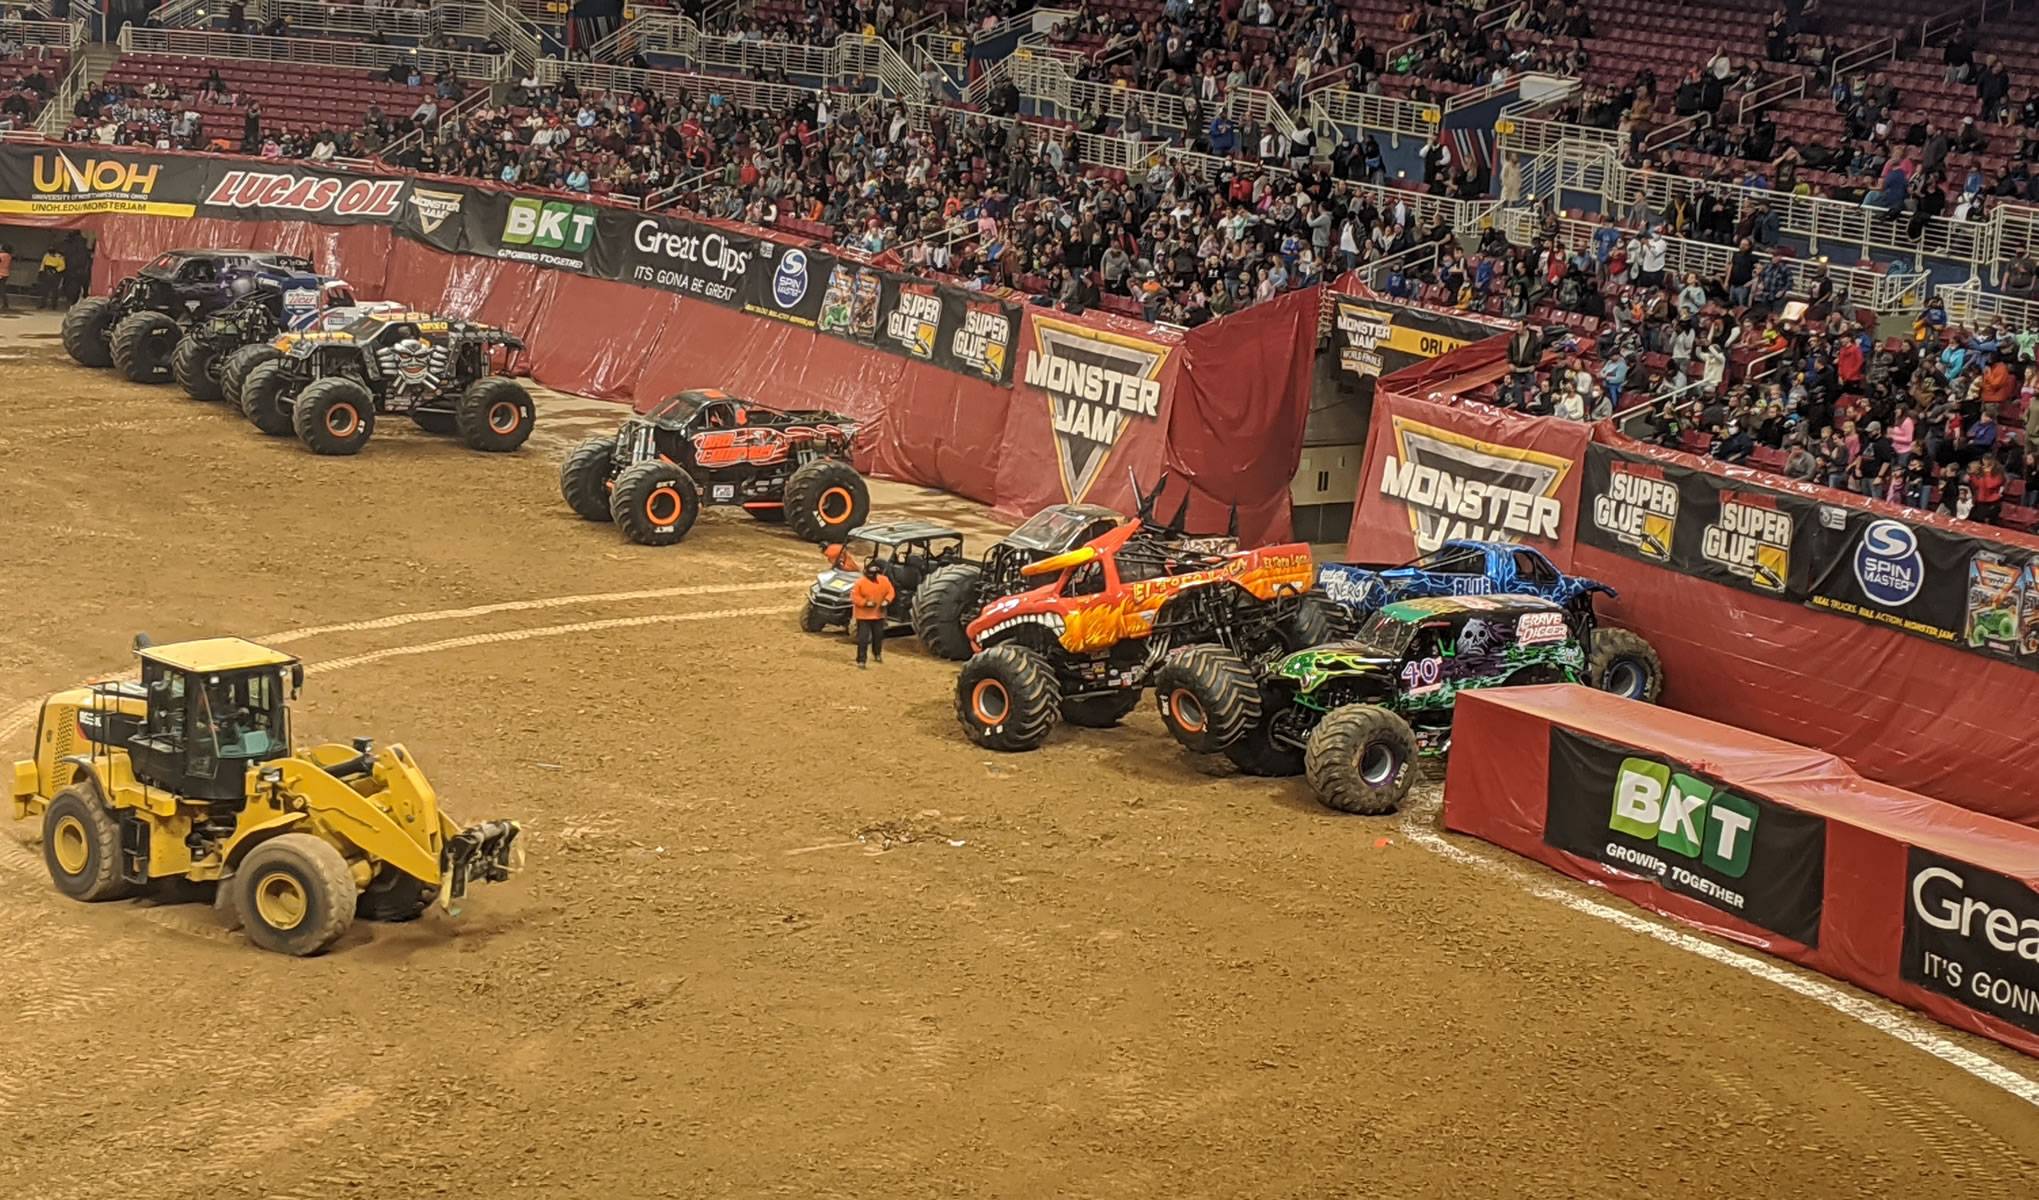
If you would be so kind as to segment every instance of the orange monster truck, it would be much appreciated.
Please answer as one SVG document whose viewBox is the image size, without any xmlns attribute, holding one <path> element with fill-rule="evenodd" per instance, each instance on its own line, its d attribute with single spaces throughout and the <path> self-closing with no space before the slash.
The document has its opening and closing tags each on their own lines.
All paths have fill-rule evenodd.
<svg viewBox="0 0 2039 1200">
<path fill-rule="evenodd" d="M 1242 552 L 1202 553 L 1137 537 L 1143 522 L 1133 519 L 1082 546 L 1023 568 L 1024 575 L 1053 581 L 988 604 L 967 631 L 973 650 L 956 683 L 956 711 L 966 733 L 979 745 L 998 751 L 1032 750 L 1044 743 L 1057 719 L 1092 728 L 1110 727 L 1136 707 L 1145 688 L 1153 685 L 1172 732 L 1205 730 L 1218 747 L 1257 722 L 1262 708 L 1254 662 L 1316 642 L 1307 598 L 1316 572 L 1307 545 L 1289 544 Z"/>
</svg>

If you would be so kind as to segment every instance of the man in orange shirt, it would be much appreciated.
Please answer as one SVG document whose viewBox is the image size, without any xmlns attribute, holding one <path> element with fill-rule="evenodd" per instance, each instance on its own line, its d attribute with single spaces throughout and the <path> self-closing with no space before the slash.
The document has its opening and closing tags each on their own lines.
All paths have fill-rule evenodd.
<svg viewBox="0 0 2039 1200">
<path fill-rule="evenodd" d="M 875 559 L 864 564 L 863 577 L 851 587 L 850 597 L 856 629 L 857 666 L 866 667 L 867 649 L 871 658 L 882 663 L 882 653 L 887 621 L 887 611 L 896 594 L 893 583 L 882 574 L 880 565 Z"/>
</svg>

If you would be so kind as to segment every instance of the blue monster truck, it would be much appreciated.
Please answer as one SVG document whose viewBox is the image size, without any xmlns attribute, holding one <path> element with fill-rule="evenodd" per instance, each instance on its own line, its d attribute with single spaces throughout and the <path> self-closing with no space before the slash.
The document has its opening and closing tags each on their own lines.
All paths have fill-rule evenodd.
<svg viewBox="0 0 2039 1200">
<path fill-rule="evenodd" d="M 230 285 L 241 270 L 311 273 L 316 267 L 304 257 L 261 250 L 231 249 L 183 249 L 163 252 L 133 275 L 118 282 L 109 296 L 82 298 L 67 312 L 62 329 L 62 343 L 72 359 L 87 367 L 113 367 L 133 382 L 160 383 L 172 377 L 171 358 L 186 325 L 238 300 Z"/>
<path fill-rule="evenodd" d="M 1362 620 L 1390 603 L 1421 598 L 1486 595 L 1530 595 L 1563 607 L 1579 641 L 1588 647 L 1588 679 L 1595 688 L 1654 703 L 1662 690 L 1663 672 L 1655 651 L 1642 637 L 1625 630 L 1597 627 L 1593 596 L 1617 594 L 1599 581 L 1563 574 L 1540 550 L 1509 543 L 1454 538 L 1409 564 L 1389 567 L 1336 563 L 1320 563 L 1313 596 L 1320 611 L 1328 609 L 1329 640 L 1345 635 Z"/>
</svg>

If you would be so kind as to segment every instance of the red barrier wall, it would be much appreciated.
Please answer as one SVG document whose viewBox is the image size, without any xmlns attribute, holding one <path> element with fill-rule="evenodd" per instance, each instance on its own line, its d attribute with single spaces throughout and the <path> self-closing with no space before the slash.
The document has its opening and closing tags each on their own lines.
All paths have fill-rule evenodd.
<svg viewBox="0 0 2039 1200">
<path fill-rule="evenodd" d="M 482 257 L 448 254 L 394 235 L 388 227 L 109 215 L 55 221 L 97 233 L 93 288 L 101 292 L 166 248 L 199 245 L 258 247 L 303 254 L 352 283 L 363 298 L 388 297 L 505 326 L 527 338 L 532 377 L 560 390 L 632 402 L 711 383 L 787 405 L 835 408 L 864 422 L 858 464 L 867 471 L 963 495 L 1018 518 L 1048 504 L 1084 500 L 1132 510 L 1131 469 L 1148 485 L 1164 470 L 1190 489 L 1192 526 L 1216 531 L 1236 504 L 1243 538 L 1259 544 L 1289 537 L 1289 488 L 1306 420 L 1318 301 L 1316 289 L 1298 292 L 1185 334 L 1096 312 L 1079 317 L 1028 307 L 1016 338 L 1014 384 L 1010 388 L 722 307 L 623 284 Z M 1120 372 L 1137 371 L 1160 386 L 1156 411 L 1056 395 L 1026 382 L 1030 361 L 1041 355 L 1066 357 Z M 1100 434 L 1100 412 L 1120 417 Z M 1168 512 L 1183 494 L 1171 486 Z"/>
<path fill-rule="evenodd" d="M 1832 755 L 1580 687 L 1560 685 L 1467 693 L 1459 698 L 1446 783 L 1445 823 L 1665 915 L 1866 988 L 1947 1023 L 2039 1056 L 2039 832 L 1862 778 Z M 1651 849 L 1612 822 L 1624 810 L 1618 795 L 1567 792 L 1568 767 L 1552 765 L 1569 735 L 1591 739 L 1617 753 L 1688 771 L 1760 805 L 1736 805 L 1751 816 L 1735 830 L 1754 847 L 1739 876 L 1702 867 L 1698 859 Z M 1667 863 L 1687 862 L 1753 901 L 1767 888 L 1772 909 L 1816 907 L 1816 935 L 1797 941 L 1694 895 L 1663 883 L 1638 861 L 1658 855 Z M 1814 861 L 1793 861 L 1805 840 L 1765 843 L 1766 830 L 1789 819 L 1797 831 L 1816 826 L 1824 843 Z M 1596 823 L 1609 845 L 1604 858 L 1560 848 L 1568 837 L 1555 829 Z"/>
<path fill-rule="evenodd" d="M 1600 607 L 1605 619 L 1644 635 L 1657 648 L 1666 669 L 1665 705 L 1844 756 L 1871 778 L 2021 824 L 2039 828 L 2039 740 L 2029 733 L 2039 686 L 2032 671 L 1866 622 L 1699 579 L 1574 542 L 1581 458 L 1593 437 L 1725 477 L 1735 472 L 1717 463 L 1639 445 L 1609 432 L 1551 418 L 1527 418 L 1477 404 L 1440 404 L 1401 394 L 1397 375 L 1379 393 L 1347 554 L 1356 561 L 1404 561 L 1420 552 L 1417 526 L 1436 517 L 1382 491 L 1386 457 L 1398 446 L 1396 422 L 1416 423 L 1433 445 L 1455 441 L 1461 450 L 1447 467 L 1469 477 L 1496 478 L 1516 461 L 1539 456 L 1545 481 L 1553 461 L 1570 459 L 1568 473 L 1548 491 L 1561 505 L 1562 540 L 1503 535 L 1543 549 L 1563 569 L 1605 582 L 1620 594 Z M 1898 515 L 1892 506 L 1818 489 L 1823 501 Z M 1436 376 L 1450 355 L 1416 369 Z M 1905 510 L 1905 519 L 1916 524 L 1937 520 Z M 1765 487 L 1788 487 L 1784 480 L 1763 477 Z"/>
</svg>

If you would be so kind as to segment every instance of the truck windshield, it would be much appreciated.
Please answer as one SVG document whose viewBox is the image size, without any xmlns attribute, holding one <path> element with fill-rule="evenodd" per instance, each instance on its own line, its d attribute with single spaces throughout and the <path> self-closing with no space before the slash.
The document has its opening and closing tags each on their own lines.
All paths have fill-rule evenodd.
<svg viewBox="0 0 2039 1200">
<path fill-rule="evenodd" d="M 1366 619 L 1355 635 L 1354 640 L 1364 644 L 1386 657 L 1397 657 L 1406 649 L 1413 637 L 1416 627 L 1413 623 L 1397 619 L 1383 610 L 1374 613 Z"/>
</svg>

